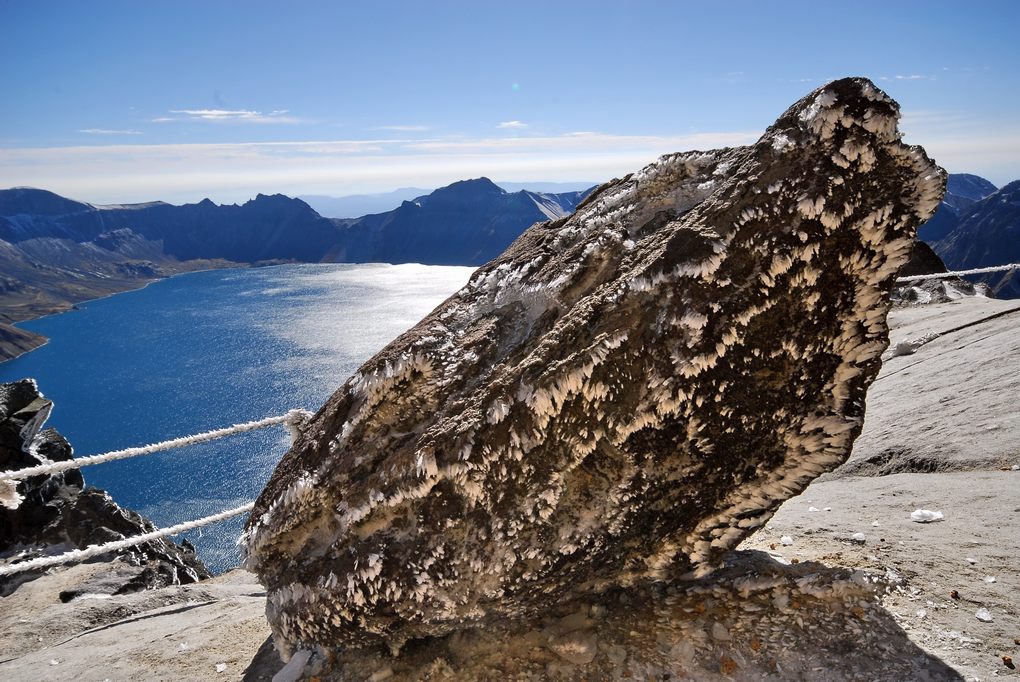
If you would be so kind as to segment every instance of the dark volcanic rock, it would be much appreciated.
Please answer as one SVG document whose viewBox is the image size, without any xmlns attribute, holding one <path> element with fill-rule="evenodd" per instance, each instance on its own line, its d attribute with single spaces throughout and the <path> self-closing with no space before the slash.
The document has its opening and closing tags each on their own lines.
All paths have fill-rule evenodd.
<svg viewBox="0 0 1020 682">
<path fill-rule="evenodd" d="M 16 510 L 0 506 L 0 557 L 21 559 L 113 541 L 155 530 L 153 523 L 135 512 L 119 507 L 105 491 L 92 487 L 85 488 L 81 471 L 71 470 L 54 475 L 40 475 L 19 482 L 18 493 L 24 498 Z M 69 460 L 73 457 L 71 445 L 56 430 L 42 428 L 52 409 L 52 403 L 43 397 L 32 380 L 0 384 L 0 470 L 15 470 L 45 463 Z M 187 542 L 177 545 L 167 540 L 156 540 L 117 554 L 127 563 L 114 569 L 114 575 L 101 579 L 102 585 L 84 586 L 76 592 L 127 592 L 140 589 L 195 582 L 211 575 Z M 0 579 L 0 589 L 21 579 L 22 573 Z M 113 555 L 99 559 L 109 561 Z"/>
<path fill-rule="evenodd" d="M 246 528 L 248 563 L 268 588 L 267 616 L 284 655 L 300 647 L 399 647 L 409 639 L 442 635 L 461 628 L 536 617 L 556 604 L 616 586 L 712 571 L 726 552 L 767 521 L 778 505 L 845 460 L 862 425 L 865 395 L 888 343 L 886 319 L 894 278 L 909 257 L 916 227 L 936 210 L 946 176 L 920 149 L 899 142 L 897 105 L 866 79 L 845 79 L 820 88 L 795 104 L 751 147 L 668 155 L 641 171 L 598 188 L 571 217 L 534 226 L 422 322 L 380 352 L 331 397 L 281 463 L 258 500 Z"/>
<path fill-rule="evenodd" d="M 941 273 L 947 272 L 946 266 L 929 245 L 921 241 L 916 241 L 913 247 L 908 261 L 898 273 L 899 277 L 906 277 L 918 275 Z"/>
</svg>

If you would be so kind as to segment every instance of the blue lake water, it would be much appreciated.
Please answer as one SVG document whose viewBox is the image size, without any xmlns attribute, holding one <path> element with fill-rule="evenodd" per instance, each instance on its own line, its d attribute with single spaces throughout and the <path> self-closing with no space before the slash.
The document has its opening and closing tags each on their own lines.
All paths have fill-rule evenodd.
<svg viewBox="0 0 1020 682">
<path fill-rule="evenodd" d="M 78 456 L 155 442 L 278 414 L 300 406 L 314 411 L 369 357 L 424 316 L 467 281 L 472 268 L 369 264 L 361 265 L 291 265 L 245 270 L 220 270 L 186 274 L 153 283 L 146 288 L 82 304 L 81 309 L 17 325 L 49 337 L 48 345 L 0 365 L 0 382 L 32 377 L 56 406 L 48 424 L 67 436 Z M 257 496 L 290 443 L 285 427 L 275 427 L 218 441 L 83 469 L 86 483 L 108 490 L 117 502 L 147 516 L 163 527 L 241 505 Z M 185 535 L 198 549 L 200 557 L 216 572 L 238 565 L 239 555 L 235 542 L 243 524 L 243 516 Z"/>
</svg>

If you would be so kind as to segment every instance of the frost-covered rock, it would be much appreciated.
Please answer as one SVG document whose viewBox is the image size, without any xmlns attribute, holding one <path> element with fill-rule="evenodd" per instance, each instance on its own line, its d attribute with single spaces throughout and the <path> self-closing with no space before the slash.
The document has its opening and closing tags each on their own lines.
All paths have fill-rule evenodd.
<svg viewBox="0 0 1020 682">
<path fill-rule="evenodd" d="M 768 520 L 779 504 L 846 459 L 864 417 L 864 399 L 888 342 L 886 319 L 893 280 L 910 253 L 917 225 L 932 214 L 944 190 L 945 174 L 919 149 L 900 142 L 897 105 L 866 79 L 844 79 L 820 88 L 795 104 L 751 147 L 668 155 L 638 172 L 597 189 L 570 218 L 535 225 L 424 320 L 367 362 L 326 404 L 281 463 L 257 502 L 244 533 L 249 565 L 268 588 L 267 614 L 281 652 L 320 647 L 402 646 L 408 639 L 443 635 L 465 627 L 533 618 L 550 607 L 607 589 L 713 570 L 725 553 Z"/>
</svg>

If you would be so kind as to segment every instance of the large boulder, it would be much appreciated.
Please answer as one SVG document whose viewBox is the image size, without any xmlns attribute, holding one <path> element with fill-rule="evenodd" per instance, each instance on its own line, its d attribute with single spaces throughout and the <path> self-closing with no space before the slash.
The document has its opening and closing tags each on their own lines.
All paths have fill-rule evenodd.
<svg viewBox="0 0 1020 682">
<path fill-rule="evenodd" d="M 712 571 L 729 550 L 768 520 L 779 504 L 846 459 L 863 422 L 866 394 L 888 342 L 886 319 L 893 280 L 911 253 L 916 227 L 933 213 L 944 191 L 945 173 L 897 133 L 898 105 L 865 78 L 833 81 L 797 102 L 751 147 L 668 155 L 631 176 L 602 185 L 568 218 L 535 225 L 430 315 L 371 359 L 330 398 L 282 461 L 258 500 L 245 530 L 248 564 L 268 588 L 267 616 L 284 657 L 297 648 L 383 646 L 397 651 L 408 639 L 441 636 L 462 628 L 533 619 L 551 608 L 608 589 Z"/>
</svg>

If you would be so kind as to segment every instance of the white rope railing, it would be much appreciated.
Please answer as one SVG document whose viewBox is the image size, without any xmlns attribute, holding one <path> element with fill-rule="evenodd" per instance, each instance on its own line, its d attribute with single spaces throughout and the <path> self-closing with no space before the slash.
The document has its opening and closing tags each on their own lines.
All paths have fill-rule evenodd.
<svg viewBox="0 0 1020 682">
<path fill-rule="evenodd" d="M 210 441 L 236 434 L 282 424 L 286 425 L 290 431 L 292 442 L 296 440 L 312 416 L 308 410 L 294 409 L 285 414 L 174 439 L 81 458 L 43 464 L 18 470 L 0 472 L 0 505 L 16 510 L 24 498 L 17 491 L 18 481 L 34 476 L 52 474 L 111 461 L 129 458 Z M 79 562 L 94 557 L 114 552 L 205 526 L 249 512 L 253 509 L 254 503 L 250 502 L 242 506 L 198 519 L 116 541 L 69 551 L 59 555 L 42 557 L 18 563 L 0 565 L 0 576 L 73 562 Z"/>
<path fill-rule="evenodd" d="M 77 562 L 112 552 L 120 551 L 131 547 L 198 528 L 249 512 L 253 509 L 255 503 L 248 503 L 241 506 L 202 518 L 120 540 L 70 551 L 59 555 L 41 557 L 27 561 L 0 566 L 0 577 L 20 572 L 50 567 L 66 563 Z"/>
<path fill-rule="evenodd" d="M 901 277 L 896 279 L 896 283 L 902 283 L 925 280 L 946 278 L 1006 271 L 1020 269 L 1020 264 L 1014 263 L 999 266 L 995 266 L 968 270 L 937 273 Z"/>
<path fill-rule="evenodd" d="M 215 440 L 239 433 L 250 431 L 286 423 L 292 430 L 292 438 L 295 434 L 294 429 L 299 430 L 311 415 L 309 411 L 297 409 L 290 411 L 283 415 L 237 424 L 223 428 L 143 446 L 134 447 L 81 458 L 44 464 L 13 471 L 0 471 L 0 482 L 21 480 L 30 477 L 43 474 L 52 474 L 83 467 L 157 452 Z"/>
</svg>

